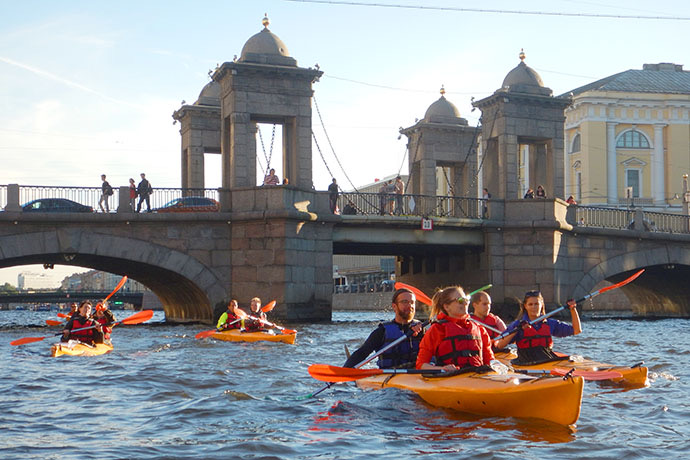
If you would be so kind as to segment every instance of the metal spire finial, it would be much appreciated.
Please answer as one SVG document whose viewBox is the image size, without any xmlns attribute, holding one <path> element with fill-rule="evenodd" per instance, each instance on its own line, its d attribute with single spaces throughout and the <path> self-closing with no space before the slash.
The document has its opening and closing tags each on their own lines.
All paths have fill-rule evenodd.
<svg viewBox="0 0 690 460">
<path fill-rule="evenodd" d="M 520 51 L 519 57 L 522 62 L 524 62 L 524 60 L 526 56 L 524 52 L 524 50 L 525 49 L 521 48 L 521 53 Z"/>
<path fill-rule="evenodd" d="M 262 23 L 265 28 L 268 28 L 268 26 L 270 23 L 270 21 L 268 17 L 266 12 L 265 15 L 263 19 L 262 18 Z"/>
<path fill-rule="evenodd" d="M 446 91 L 445 90 L 443 83 L 440 90 L 440 94 L 443 96 L 444 96 Z"/>
</svg>

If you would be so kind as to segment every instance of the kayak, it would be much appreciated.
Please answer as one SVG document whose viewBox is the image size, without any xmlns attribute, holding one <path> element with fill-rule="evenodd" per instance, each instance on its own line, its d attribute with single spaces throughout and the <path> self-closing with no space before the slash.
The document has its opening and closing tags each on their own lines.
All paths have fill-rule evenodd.
<svg viewBox="0 0 690 460">
<path fill-rule="evenodd" d="M 212 334 L 210 337 L 216 339 L 226 341 L 254 342 L 261 341 L 280 342 L 290 344 L 294 344 L 296 337 L 296 333 L 287 334 L 267 332 L 263 331 L 251 332 L 243 332 L 238 329 L 232 329 L 230 330 L 226 330 Z"/>
<path fill-rule="evenodd" d="M 516 351 L 511 351 L 505 352 L 499 352 L 495 353 L 495 358 L 504 364 L 512 367 L 516 370 L 531 370 L 535 369 L 544 370 L 551 370 L 555 368 L 564 368 L 588 371 L 615 371 L 620 373 L 621 377 L 598 381 L 602 383 L 618 385 L 628 388 L 641 388 L 648 385 L 647 377 L 648 369 L 640 364 L 632 366 L 620 366 L 603 363 L 579 357 L 572 357 L 566 354 L 556 352 L 557 356 L 562 356 L 563 360 L 551 361 L 545 363 L 530 365 L 515 365 L 510 362 L 517 357 Z"/>
<path fill-rule="evenodd" d="M 574 424 L 579 417 L 583 391 L 584 381 L 582 377 L 542 377 L 538 378 L 515 373 L 501 374 L 491 372 L 486 374 L 468 373 L 446 377 L 425 376 L 418 374 L 387 374 L 372 376 L 357 380 L 357 385 L 364 389 L 378 389 L 392 387 L 414 392 L 431 405 L 483 416 L 534 418 L 546 420 L 565 426 Z"/>
<path fill-rule="evenodd" d="M 65 355 L 74 356 L 93 356 L 105 354 L 110 352 L 114 349 L 112 345 L 103 343 L 92 345 L 73 340 L 66 342 L 62 342 L 55 344 L 51 347 L 51 357 L 57 357 Z"/>
</svg>

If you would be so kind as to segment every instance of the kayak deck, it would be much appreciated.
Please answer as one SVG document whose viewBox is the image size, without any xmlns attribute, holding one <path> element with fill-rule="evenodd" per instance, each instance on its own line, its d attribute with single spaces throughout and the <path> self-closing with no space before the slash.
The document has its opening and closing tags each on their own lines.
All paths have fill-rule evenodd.
<svg viewBox="0 0 690 460">
<path fill-rule="evenodd" d="M 584 382 L 581 377 L 567 378 L 553 377 L 535 378 L 513 373 L 505 374 L 490 373 L 486 374 L 468 373 L 447 377 L 428 377 L 417 374 L 378 375 L 358 380 L 356 385 L 365 389 L 397 388 L 414 392 L 431 405 L 483 416 L 491 416 L 544 419 L 565 426 L 574 424 L 579 418 Z"/>
<path fill-rule="evenodd" d="M 254 342 L 261 341 L 280 342 L 290 344 L 294 344 L 296 337 L 296 333 L 286 334 L 266 332 L 262 331 L 252 332 L 243 332 L 238 329 L 232 329 L 215 333 L 210 337 L 218 340 L 229 341 Z"/>
<path fill-rule="evenodd" d="M 563 360 L 552 361 L 544 363 L 531 365 L 515 365 L 510 362 L 518 356 L 514 351 L 508 352 L 499 352 L 495 353 L 496 359 L 508 366 L 518 369 L 533 370 L 531 369 L 550 370 L 557 368 L 575 368 L 576 370 L 593 371 L 615 371 L 620 373 L 621 377 L 604 380 L 599 382 L 622 386 L 629 388 L 641 388 L 648 385 L 647 374 L 648 376 L 648 369 L 640 365 L 632 366 L 620 366 L 603 363 L 587 359 L 581 359 L 571 360 L 569 356 L 561 353 L 556 353 L 563 356 Z"/>
<path fill-rule="evenodd" d="M 114 349 L 112 345 L 103 343 L 91 345 L 76 341 L 70 340 L 71 341 L 58 343 L 51 346 L 51 357 L 57 357 L 65 355 L 74 356 L 93 356 L 105 354 L 110 352 Z"/>
</svg>

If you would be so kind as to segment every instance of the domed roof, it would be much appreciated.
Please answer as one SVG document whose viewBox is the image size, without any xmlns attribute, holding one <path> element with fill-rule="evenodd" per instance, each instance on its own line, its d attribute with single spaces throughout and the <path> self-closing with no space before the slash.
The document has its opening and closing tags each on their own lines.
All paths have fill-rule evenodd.
<svg viewBox="0 0 690 460">
<path fill-rule="evenodd" d="M 521 49 L 520 58 L 521 62 L 507 74 L 501 87 L 509 91 L 538 94 L 551 94 L 551 90 L 544 87 L 543 81 L 538 73 L 524 63 L 525 53 Z"/>
<path fill-rule="evenodd" d="M 445 98 L 445 90 L 442 86 L 441 91 L 441 97 L 430 105 L 425 114 L 424 121 L 432 123 L 467 124 L 467 121 L 461 118 L 458 108 Z"/>
<path fill-rule="evenodd" d="M 215 81 L 211 81 L 202 89 L 199 95 L 198 100 L 193 105 L 220 106 L 220 84 Z"/>
<path fill-rule="evenodd" d="M 286 46 L 281 39 L 271 32 L 268 28 L 270 22 L 266 16 L 262 21 L 264 28 L 262 31 L 249 38 L 242 49 L 239 61 L 240 62 L 281 65 L 296 66 L 296 60 L 290 57 Z"/>
</svg>

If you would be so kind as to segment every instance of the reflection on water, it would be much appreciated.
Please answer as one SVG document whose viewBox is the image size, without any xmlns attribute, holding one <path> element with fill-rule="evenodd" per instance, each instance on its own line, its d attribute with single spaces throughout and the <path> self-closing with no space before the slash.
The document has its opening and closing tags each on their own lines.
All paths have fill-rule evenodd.
<svg viewBox="0 0 690 460">
<path fill-rule="evenodd" d="M 314 363 L 342 364 L 345 360 L 344 343 L 353 351 L 379 322 L 392 316 L 389 312 L 334 313 L 334 321 L 327 324 L 285 324 L 300 331 L 295 345 L 268 343 L 238 343 L 193 339 L 207 325 L 165 325 L 159 312 L 154 318 L 158 325 L 118 326 L 113 334 L 116 349 L 107 356 L 48 358 L 51 339 L 19 347 L 10 347 L 8 342 L 22 337 L 47 335 L 55 331 L 43 325 L 52 315 L 39 312 L 0 312 L 0 394 L 0 431 L 0 459 L 126 458 L 149 459 L 177 458 L 202 459 L 214 458 L 349 459 L 378 457 L 387 459 L 508 458 L 539 459 L 587 458 L 683 458 L 690 449 L 690 406 L 687 400 L 690 358 L 690 334 L 674 334 L 672 343 L 659 341 L 671 331 L 685 331 L 690 324 L 687 320 L 639 322 L 613 320 L 586 322 L 581 336 L 557 340 L 557 349 L 616 364 L 632 364 L 644 360 L 650 368 L 650 387 L 628 391 L 587 383 L 576 430 L 537 420 L 482 418 L 432 407 L 414 395 L 395 389 L 361 391 L 352 384 L 337 384 L 312 399 L 306 397 L 324 385 L 308 376 L 307 367 Z"/>
</svg>

